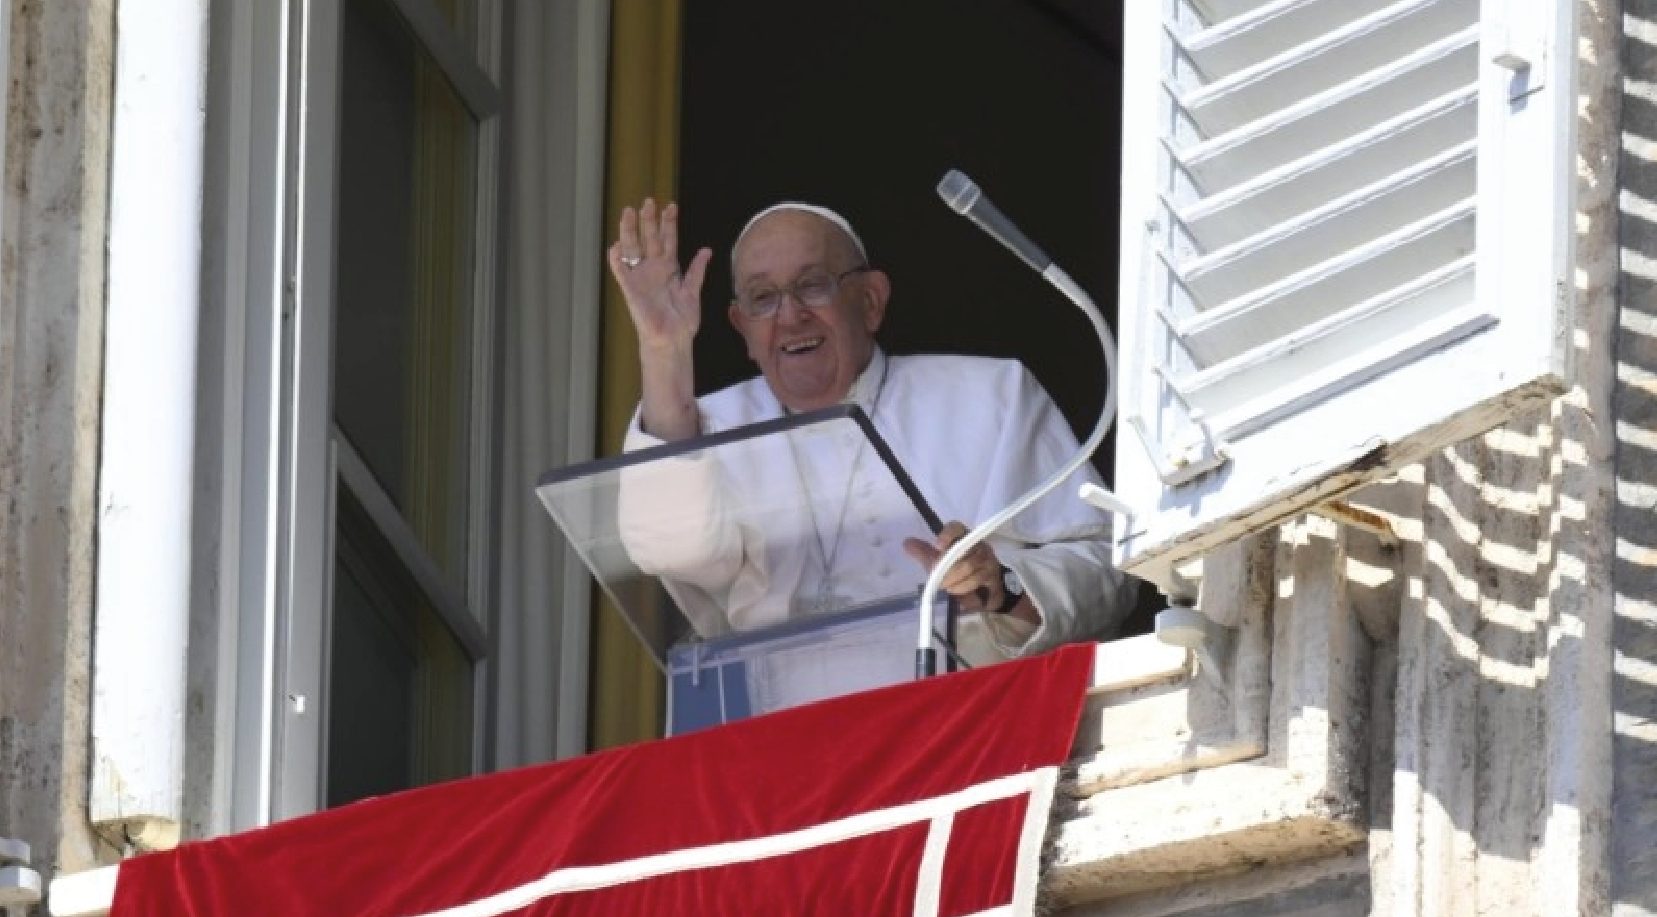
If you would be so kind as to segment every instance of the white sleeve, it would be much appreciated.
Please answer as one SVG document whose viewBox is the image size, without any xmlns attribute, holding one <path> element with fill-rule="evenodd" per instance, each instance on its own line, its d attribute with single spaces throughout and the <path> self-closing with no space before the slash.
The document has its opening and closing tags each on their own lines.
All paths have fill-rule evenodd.
<svg viewBox="0 0 1657 917">
<path fill-rule="evenodd" d="M 692 455 L 623 468 L 618 485 L 617 524 L 621 540 L 632 562 L 644 573 L 670 577 L 716 593 L 730 585 L 742 564 L 742 537 L 734 514 L 725 499 L 718 463 L 705 455 Z M 636 412 L 624 442 L 624 451 L 631 452 L 664 442 L 641 430 Z"/>
<path fill-rule="evenodd" d="M 1013 628 L 1005 616 L 994 616 L 988 626 L 998 650 L 1009 656 L 1036 654 L 1065 643 L 1091 639 L 1104 639 L 1112 636 L 1134 604 L 1138 584 L 1111 565 L 1108 538 L 1052 542 L 1034 547 L 996 547 L 1003 563 L 1016 572 L 1041 616 L 1041 623 L 1030 634 L 1027 627 Z"/>
<path fill-rule="evenodd" d="M 1032 634 L 1026 623 L 1002 619 L 985 622 L 1000 652 L 1010 656 L 1035 654 L 1067 642 L 1110 637 L 1133 607 L 1138 583 L 1116 569 L 1111 561 L 1109 516 L 1076 497 L 1080 483 L 1099 480 L 1089 462 L 990 539 L 1001 562 L 1017 573 L 1042 619 Z M 993 466 L 1000 481 L 985 489 L 1004 504 L 1035 485 L 1073 456 L 1079 446 L 1068 424 L 1048 395 L 1028 371 L 1021 371 L 1016 396 L 1000 428 L 1002 432 L 996 445 Z M 1000 507 L 986 507 L 982 519 Z"/>
</svg>

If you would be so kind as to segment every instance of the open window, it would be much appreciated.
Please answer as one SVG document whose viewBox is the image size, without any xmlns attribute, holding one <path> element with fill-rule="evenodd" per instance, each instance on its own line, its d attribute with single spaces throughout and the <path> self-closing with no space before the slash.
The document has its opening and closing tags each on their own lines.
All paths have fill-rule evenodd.
<svg viewBox="0 0 1657 917">
<path fill-rule="evenodd" d="M 1126 5 L 1121 247 L 1122 427 L 1115 483 L 1137 513 L 1118 522 L 1118 558 L 1124 569 L 1165 585 L 1178 564 L 1486 428 L 1561 389 L 1567 350 L 1559 332 L 1570 289 L 1574 23 L 1571 3 L 1460 0 L 1169 0 Z"/>
</svg>

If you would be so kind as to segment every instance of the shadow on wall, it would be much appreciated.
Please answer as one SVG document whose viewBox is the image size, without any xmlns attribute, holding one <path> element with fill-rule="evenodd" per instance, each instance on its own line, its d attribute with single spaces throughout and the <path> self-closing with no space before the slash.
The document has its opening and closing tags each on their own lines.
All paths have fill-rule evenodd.
<svg viewBox="0 0 1657 917">
<path fill-rule="evenodd" d="M 1442 452 L 1357 496 L 1399 521 L 1400 546 L 1386 551 L 1366 537 L 1345 538 L 1350 597 L 1376 646 L 1372 735 L 1377 743 L 1370 770 L 1370 907 L 1394 913 L 1506 913 L 1607 912 L 1606 886 L 1619 903 L 1657 913 L 1657 786 L 1640 777 L 1617 784 L 1610 826 L 1603 824 L 1611 776 L 1657 774 L 1657 530 L 1657 275 L 1657 162 L 1657 94 L 1619 96 L 1618 77 L 1632 86 L 1657 85 L 1657 0 L 1642 0 L 1613 15 L 1580 3 L 1585 47 L 1602 47 L 1623 15 L 1625 72 L 1583 79 L 1580 164 L 1597 179 L 1580 185 L 1577 220 L 1579 245 L 1571 391 L 1544 410 Z M 1616 711 L 1615 767 L 1608 772 L 1600 755 L 1606 691 Z M 1614 150 L 1618 100 L 1622 106 L 1623 151 Z M 1616 156 L 1623 198 L 1608 177 Z M 1621 228 L 1621 264 L 1612 239 Z"/>
<path fill-rule="evenodd" d="M 1623 4 L 1625 36 L 1622 47 L 1625 85 L 1621 116 L 1622 143 L 1618 165 L 1622 196 L 1618 213 L 1622 250 L 1614 415 L 1617 423 L 1614 585 L 1616 594 L 1613 626 L 1614 801 L 1611 831 L 1612 897 L 1619 905 L 1657 913 L 1657 783 L 1649 778 L 1657 772 L 1657 516 L 1652 512 L 1657 503 L 1657 94 L 1650 87 L 1657 84 L 1657 1 L 1631 0 Z"/>
<path fill-rule="evenodd" d="M 1650 279 L 1618 272 L 1613 239 L 1618 217 L 1610 176 L 1617 87 L 1584 78 L 1579 165 L 1601 180 L 1579 183 L 1577 305 L 1570 340 L 1575 370 L 1570 391 L 1546 410 L 1434 455 L 1420 468 L 1418 531 L 1408 533 L 1400 566 L 1405 578 L 1399 627 L 1392 773 L 1378 766 L 1372 778 L 1392 785 L 1372 788 L 1374 838 L 1374 887 L 1396 913 L 1541 913 L 1569 899 L 1573 912 L 1601 912 L 1600 810 L 1605 777 L 1592 737 L 1603 734 L 1593 703 L 1605 691 L 1606 603 L 1616 589 L 1615 645 L 1622 653 L 1657 659 L 1657 630 L 1632 597 L 1657 595 L 1657 526 L 1628 476 L 1657 478 L 1657 445 L 1640 445 L 1641 431 L 1657 428 L 1657 397 L 1629 380 L 1652 377 L 1657 364 L 1653 317 L 1625 312 L 1621 328 L 1613 320 L 1619 282 L 1624 303 L 1651 303 Z M 1657 874 L 1657 789 L 1643 805 L 1619 789 L 1612 861 L 1629 876 Z M 1621 722 L 1657 711 L 1657 679 L 1637 679 L 1619 671 L 1612 689 Z M 1616 773 L 1651 773 L 1657 762 L 1652 736 L 1624 733 L 1619 739 Z M 1619 485 L 1614 500 L 1610 478 L 1609 379 L 1616 351 Z M 1626 194 L 1650 201 L 1657 173 L 1623 155 Z M 1613 33 L 1612 16 L 1581 3 L 1585 46 Z M 1654 47 L 1630 38 L 1629 76 L 1650 69 Z M 1627 209 L 1621 214 L 1624 238 L 1644 250 L 1657 241 L 1649 226 L 1631 235 Z M 1624 124 L 1657 127 L 1657 107 L 1627 99 L 1645 110 Z M 1612 531 L 1621 539 L 1611 562 Z"/>
</svg>

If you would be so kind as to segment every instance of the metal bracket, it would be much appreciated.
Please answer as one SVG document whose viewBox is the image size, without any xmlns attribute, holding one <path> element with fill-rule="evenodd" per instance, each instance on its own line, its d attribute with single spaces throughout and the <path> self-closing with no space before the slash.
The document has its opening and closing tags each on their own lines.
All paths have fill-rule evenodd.
<svg viewBox="0 0 1657 917">
<path fill-rule="evenodd" d="M 1533 24 L 1515 30 L 1516 20 L 1510 17 L 1497 34 L 1490 60 L 1493 64 L 1510 72 L 1509 101 L 1516 102 L 1545 88 L 1547 47 L 1544 37 L 1536 31 L 1537 27 Z"/>
<path fill-rule="evenodd" d="M 1234 629 L 1220 625 L 1192 606 L 1175 602 L 1155 616 L 1155 633 L 1160 642 L 1190 650 L 1198 659 L 1198 675 L 1207 679 L 1222 696 L 1229 696 L 1229 675 L 1221 660 L 1229 660 L 1235 637 Z"/>
</svg>

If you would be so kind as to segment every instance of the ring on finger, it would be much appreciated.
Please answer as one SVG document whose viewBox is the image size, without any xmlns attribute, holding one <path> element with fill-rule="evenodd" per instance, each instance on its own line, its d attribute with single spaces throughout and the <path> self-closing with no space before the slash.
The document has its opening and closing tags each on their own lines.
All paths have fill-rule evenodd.
<svg viewBox="0 0 1657 917">
<path fill-rule="evenodd" d="M 636 268 L 642 261 L 642 256 L 635 255 L 633 256 L 623 256 L 621 259 L 622 264 L 629 269 Z"/>
</svg>

